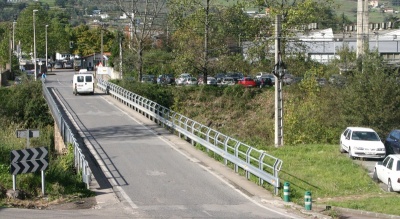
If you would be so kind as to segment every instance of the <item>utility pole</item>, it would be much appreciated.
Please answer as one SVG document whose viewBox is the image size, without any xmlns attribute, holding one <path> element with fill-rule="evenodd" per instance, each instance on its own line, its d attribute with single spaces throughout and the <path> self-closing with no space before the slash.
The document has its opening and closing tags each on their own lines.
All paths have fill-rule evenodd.
<svg viewBox="0 0 400 219">
<path fill-rule="evenodd" d="M 119 78 L 121 79 L 123 78 L 122 74 L 123 76 L 122 67 L 122 61 L 123 63 L 122 56 L 122 36 L 119 36 L 119 52 L 120 64 L 119 68 L 120 66 L 120 74 Z"/>
<path fill-rule="evenodd" d="M 357 51 L 356 55 L 358 59 L 359 58 L 363 55 L 364 55 L 365 50 L 368 49 L 369 38 L 369 34 L 368 23 L 369 23 L 368 18 L 368 0 L 358 0 L 357 9 Z"/>
<path fill-rule="evenodd" d="M 103 28 L 104 24 L 102 22 L 101 27 L 101 63 L 104 67 L 105 65 L 103 62 Z"/>
<path fill-rule="evenodd" d="M 208 70 L 208 46 L 209 28 L 209 8 L 210 0 L 206 0 L 205 13 L 205 24 L 204 43 L 204 52 L 203 56 L 204 60 L 203 71 L 203 82 L 206 86 L 207 82 Z"/>
<path fill-rule="evenodd" d="M 280 39 L 281 35 L 281 15 L 276 15 L 275 26 L 275 66 L 273 72 L 275 76 L 275 147 L 283 146 L 283 104 L 282 83 L 282 79 L 286 71 L 284 63 L 282 62 L 281 51 L 281 43 Z"/>
</svg>

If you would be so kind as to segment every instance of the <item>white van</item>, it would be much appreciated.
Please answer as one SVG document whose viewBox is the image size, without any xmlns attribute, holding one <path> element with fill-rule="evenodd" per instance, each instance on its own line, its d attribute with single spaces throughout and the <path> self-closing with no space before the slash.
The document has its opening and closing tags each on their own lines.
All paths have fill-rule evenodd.
<svg viewBox="0 0 400 219">
<path fill-rule="evenodd" d="M 94 93 L 94 78 L 93 74 L 89 74 L 86 73 L 82 74 L 75 74 L 73 78 L 73 94 L 77 95 L 83 93 L 89 93 L 93 95 Z"/>
</svg>

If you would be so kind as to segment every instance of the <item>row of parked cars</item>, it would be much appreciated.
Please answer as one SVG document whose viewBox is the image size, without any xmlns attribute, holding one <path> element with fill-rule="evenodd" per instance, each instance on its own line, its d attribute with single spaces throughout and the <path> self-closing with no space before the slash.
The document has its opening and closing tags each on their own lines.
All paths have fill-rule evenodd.
<svg viewBox="0 0 400 219">
<path fill-rule="evenodd" d="M 373 129 L 364 127 L 347 127 L 342 133 L 340 137 L 340 152 L 347 152 L 349 157 L 353 159 L 356 158 L 373 158 L 384 159 L 381 161 L 377 162 L 374 168 L 374 173 L 373 178 L 378 182 L 382 182 L 387 185 L 387 190 L 391 192 L 395 191 L 400 193 L 400 129 L 396 129 L 391 131 L 383 142 L 382 141 L 379 136 Z"/>
<path fill-rule="evenodd" d="M 142 83 L 151 83 L 163 85 L 190 85 L 188 86 L 205 84 L 210 85 L 226 86 L 238 84 L 247 87 L 259 87 L 274 86 L 276 77 L 272 73 L 262 72 L 257 73 L 255 77 L 251 77 L 249 76 L 245 77 L 243 73 L 232 72 L 230 73 L 218 73 L 214 76 L 208 76 L 205 83 L 202 76 L 195 77 L 189 73 L 183 73 L 177 77 L 172 74 L 162 74 L 158 76 L 152 75 L 142 75 Z M 324 86 L 328 84 L 334 85 L 341 86 L 345 84 L 345 77 L 341 75 L 332 75 L 329 79 L 321 78 L 316 79 L 316 83 L 320 86 Z M 283 76 L 282 81 L 283 85 L 291 85 L 299 82 L 303 79 L 288 73 Z"/>
</svg>

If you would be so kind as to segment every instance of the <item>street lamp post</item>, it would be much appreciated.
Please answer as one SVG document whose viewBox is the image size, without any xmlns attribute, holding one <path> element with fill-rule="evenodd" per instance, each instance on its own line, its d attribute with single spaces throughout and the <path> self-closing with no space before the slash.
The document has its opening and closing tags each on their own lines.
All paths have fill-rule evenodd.
<svg viewBox="0 0 400 219">
<path fill-rule="evenodd" d="M 47 41 L 48 43 L 47 38 L 47 29 L 49 25 L 45 25 L 45 44 L 46 56 L 46 60 L 45 65 L 46 63 L 46 70 L 48 66 L 48 52 Z"/>
<path fill-rule="evenodd" d="M 37 74 L 36 59 L 37 59 L 36 56 L 36 37 L 35 22 L 35 12 L 39 11 L 36 9 L 34 10 L 33 11 L 33 32 L 34 38 L 33 36 L 34 44 L 34 69 L 35 73 L 34 71 L 35 82 L 37 79 Z"/>
<path fill-rule="evenodd" d="M 14 53 L 15 49 L 15 26 L 16 22 L 14 19 L 13 24 L 13 31 L 12 35 L 13 33 L 12 42 L 12 49 Z"/>
</svg>

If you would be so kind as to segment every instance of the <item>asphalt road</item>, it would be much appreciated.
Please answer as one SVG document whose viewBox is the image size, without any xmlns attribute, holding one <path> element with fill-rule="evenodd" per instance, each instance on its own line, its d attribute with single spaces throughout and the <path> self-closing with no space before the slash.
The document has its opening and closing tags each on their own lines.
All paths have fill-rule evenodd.
<svg viewBox="0 0 400 219">
<path fill-rule="evenodd" d="M 233 171 L 196 150 L 187 142 L 169 133 L 122 104 L 115 101 L 110 97 L 98 91 L 93 95 L 73 95 L 71 82 L 74 71 L 55 71 L 47 77 L 46 86 L 51 87 L 64 106 L 69 112 L 73 122 L 84 137 L 85 144 L 93 154 L 94 163 L 98 170 L 94 170 L 96 191 L 104 194 L 99 196 L 99 210 L 81 210 L 77 212 L 58 211 L 49 213 L 43 211 L 39 217 L 43 218 L 52 217 L 63 217 L 90 218 L 94 217 L 137 218 L 304 218 L 308 216 L 285 206 L 282 202 L 267 191 L 237 175 Z M 12 209 L 1 209 L 1 215 L 10 216 L 15 216 Z M 36 218 L 36 214 L 26 213 L 27 217 L 21 217 L 21 218 Z M 101 170 L 103 174 L 95 174 Z"/>
</svg>

